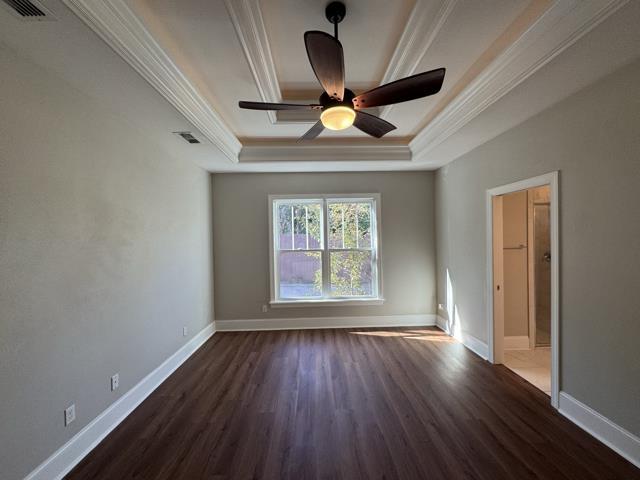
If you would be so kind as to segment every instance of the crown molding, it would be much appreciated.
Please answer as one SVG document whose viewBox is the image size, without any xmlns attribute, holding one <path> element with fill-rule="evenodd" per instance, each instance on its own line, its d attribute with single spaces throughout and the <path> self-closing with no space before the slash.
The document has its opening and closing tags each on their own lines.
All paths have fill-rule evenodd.
<svg viewBox="0 0 640 480">
<path fill-rule="evenodd" d="M 578 0 L 555 0 L 553 4 L 509 47 L 500 55 L 479 75 L 422 130 L 414 138 L 410 143 L 414 161 L 423 161 L 428 152 L 451 136 L 487 108 L 528 78 L 625 4 L 629 0 L 592 0 L 585 2 Z"/>
<path fill-rule="evenodd" d="M 352 144 L 333 145 L 327 144 L 312 144 L 272 145 L 245 145 L 240 152 L 239 159 L 240 163 L 261 162 L 281 162 L 294 161 L 303 162 L 378 161 L 411 161 L 411 152 L 409 146 L 400 144 L 374 144 L 370 145 Z"/>
<path fill-rule="evenodd" d="M 381 83 L 383 85 L 414 74 L 422 60 L 440 32 L 447 19 L 453 10 L 458 0 L 441 0 L 436 11 L 432 1 L 422 0 L 417 0 L 407 22 L 406 26 L 395 49 Z M 381 108 L 380 117 L 386 117 L 394 105 L 389 105 Z"/>
<path fill-rule="evenodd" d="M 282 98 L 269 41 L 260 6 L 259 0 L 225 0 L 225 4 L 253 77 L 260 96 L 263 102 L 281 102 Z M 275 111 L 266 111 L 271 123 L 281 123 Z"/>
<path fill-rule="evenodd" d="M 237 162 L 242 145 L 220 116 L 173 62 L 123 0 L 63 0 L 63 2 L 146 80 L 183 115 L 210 141 L 216 146 L 233 162 Z"/>
</svg>

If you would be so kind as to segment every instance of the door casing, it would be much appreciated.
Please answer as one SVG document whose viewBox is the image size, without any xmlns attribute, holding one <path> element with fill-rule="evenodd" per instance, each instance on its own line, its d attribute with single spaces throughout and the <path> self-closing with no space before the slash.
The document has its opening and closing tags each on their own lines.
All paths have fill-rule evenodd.
<svg viewBox="0 0 640 480">
<path fill-rule="evenodd" d="M 559 405 L 559 391 L 560 387 L 559 368 L 560 338 L 559 331 L 559 263 L 560 259 L 559 242 L 559 172 L 555 171 L 546 174 L 486 190 L 486 230 L 487 234 L 486 249 L 487 264 L 486 271 L 486 301 L 488 328 L 488 360 L 492 363 L 502 363 L 504 326 L 503 307 L 500 303 L 500 298 L 503 298 L 503 288 L 500 273 L 494 279 L 494 268 L 499 273 L 502 260 L 501 236 L 498 232 L 502 232 L 500 220 L 494 224 L 494 211 L 498 214 L 496 218 L 501 218 L 502 203 L 500 196 L 506 194 L 537 187 L 548 185 L 550 189 L 550 225 L 551 247 L 551 405 L 557 409 Z M 501 249 L 497 249 L 494 240 L 499 244 Z M 500 290 L 496 290 L 499 284 Z"/>
</svg>

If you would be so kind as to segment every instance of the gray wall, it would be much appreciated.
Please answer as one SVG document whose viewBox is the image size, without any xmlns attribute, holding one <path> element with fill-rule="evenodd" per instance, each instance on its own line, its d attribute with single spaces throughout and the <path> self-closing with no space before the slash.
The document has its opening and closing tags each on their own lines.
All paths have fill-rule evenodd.
<svg viewBox="0 0 640 480">
<path fill-rule="evenodd" d="M 213 174 L 214 215 L 213 220 L 215 279 L 215 316 L 217 320 L 272 318 L 419 314 L 435 314 L 435 272 L 433 184 L 433 174 L 429 172 L 380 173 L 239 174 Z M 381 193 L 381 251 L 385 304 L 380 306 L 279 308 L 262 313 L 261 306 L 269 301 L 268 194 L 293 194 L 296 193 Z"/>
<path fill-rule="evenodd" d="M 4 480 L 21 479 L 107 407 L 160 364 L 212 320 L 211 267 L 211 202 L 209 173 L 170 156 L 128 125 L 117 113 L 81 93 L 56 76 L 18 57 L 0 45 L 0 350 L 0 477 Z M 63 409 L 73 402 L 76 406 L 77 420 L 66 428 L 63 423 Z M 120 389 L 110 392 L 110 375 L 120 372 Z M 189 337 L 182 337 L 182 325 L 189 327 Z"/>
<path fill-rule="evenodd" d="M 640 356 L 638 352 L 640 333 L 640 300 L 637 291 L 640 286 L 640 142 L 640 62 L 636 62 L 571 97 L 469 153 L 438 171 L 436 178 L 438 277 L 438 302 L 445 303 L 446 270 L 450 271 L 456 304 L 459 310 L 463 330 L 486 343 L 488 335 L 485 316 L 485 190 L 555 170 L 560 170 L 560 271 L 561 389 L 635 434 L 640 436 Z"/>
</svg>

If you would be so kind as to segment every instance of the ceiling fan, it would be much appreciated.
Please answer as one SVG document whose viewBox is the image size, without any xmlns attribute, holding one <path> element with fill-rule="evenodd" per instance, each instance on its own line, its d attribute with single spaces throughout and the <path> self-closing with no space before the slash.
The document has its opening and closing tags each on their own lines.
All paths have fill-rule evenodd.
<svg viewBox="0 0 640 480">
<path fill-rule="evenodd" d="M 352 125 L 373 137 L 380 138 L 397 127 L 376 116 L 366 113 L 363 109 L 399 103 L 416 99 L 435 94 L 440 90 L 444 79 L 445 69 L 441 68 L 407 77 L 375 88 L 356 96 L 353 91 L 344 87 L 344 62 L 342 45 L 338 39 L 338 25 L 344 18 L 347 9 L 342 2 L 332 2 L 326 7 L 325 16 L 334 26 L 334 36 L 321 31 L 306 31 L 304 37 L 307 54 L 313 70 L 324 91 L 319 98 L 319 103 L 306 105 L 299 104 L 240 101 L 238 106 L 243 109 L 262 110 L 321 110 L 320 120 L 299 139 L 308 140 L 315 138 L 326 128 L 333 130 L 344 130 Z"/>
</svg>

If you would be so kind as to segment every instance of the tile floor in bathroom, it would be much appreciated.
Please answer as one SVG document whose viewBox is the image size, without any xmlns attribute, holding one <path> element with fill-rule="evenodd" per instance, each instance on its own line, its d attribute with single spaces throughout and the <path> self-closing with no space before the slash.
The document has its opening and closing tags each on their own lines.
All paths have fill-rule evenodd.
<svg viewBox="0 0 640 480">
<path fill-rule="evenodd" d="M 532 350 L 506 350 L 504 353 L 504 365 L 550 396 L 551 381 L 550 383 L 551 359 L 551 351 L 549 347 L 539 347 Z"/>
</svg>

